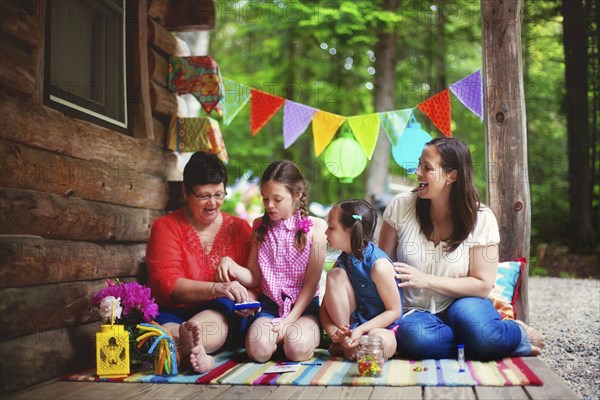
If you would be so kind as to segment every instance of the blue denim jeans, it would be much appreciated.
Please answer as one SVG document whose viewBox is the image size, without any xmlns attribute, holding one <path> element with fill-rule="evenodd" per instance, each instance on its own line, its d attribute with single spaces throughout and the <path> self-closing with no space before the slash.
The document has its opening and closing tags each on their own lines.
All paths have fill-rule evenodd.
<svg viewBox="0 0 600 400">
<path fill-rule="evenodd" d="M 483 361 L 500 359 L 511 354 L 522 343 L 522 331 L 518 324 L 511 320 L 502 321 L 499 314 L 489 299 L 474 297 L 457 298 L 445 311 L 434 315 L 428 312 L 416 311 L 403 317 L 396 335 L 397 341 L 397 349 L 399 356 L 411 359 L 434 359 L 457 358 L 457 344 L 464 344 L 466 358 Z"/>
</svg>

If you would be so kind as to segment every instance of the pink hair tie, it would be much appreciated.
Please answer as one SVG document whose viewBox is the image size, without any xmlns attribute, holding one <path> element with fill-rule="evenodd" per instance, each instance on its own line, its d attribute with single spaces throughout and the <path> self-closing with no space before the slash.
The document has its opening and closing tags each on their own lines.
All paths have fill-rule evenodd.
<svg viewBox="0 0 600 400">
<path fill-rule="evenodd" d="M 311 226 L 313 226 L 313 222 L 307 217 L 302 217 L 299 221 L 297 225 L 297 229 L 300 230 L 305 231 L 303 232 L 308 233 L 310 230 Z"/>
</svg>

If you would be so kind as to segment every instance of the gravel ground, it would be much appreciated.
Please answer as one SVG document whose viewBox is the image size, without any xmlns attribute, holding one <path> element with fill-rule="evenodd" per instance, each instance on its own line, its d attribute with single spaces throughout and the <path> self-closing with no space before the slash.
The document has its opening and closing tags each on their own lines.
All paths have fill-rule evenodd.
<svg viewBox="0 0 600 400">
<path fill-rule="evenodd" d="M 529 277 L 529 301 L 530 325 L 541 331 L 545 337 L 545 346 L 541 358 L 550 368 L 567 382 L 573 390 L 585 400 L 600 399 L 600 280 L 569 279 L 545 277 Z"/>
</svg>

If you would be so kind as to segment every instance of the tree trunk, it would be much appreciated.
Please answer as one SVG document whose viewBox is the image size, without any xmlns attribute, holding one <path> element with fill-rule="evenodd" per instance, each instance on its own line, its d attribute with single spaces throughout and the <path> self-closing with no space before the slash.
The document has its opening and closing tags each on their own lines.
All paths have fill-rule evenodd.
<svg viewBox="0 0 600 400">
<path fill-rule="evenodd" d="M 593 246 L 595 239 L 595 233 L 592 226 L 591 209 L 591 198 L 590 147 L 590 138 L 588 120 L 588 73 L 587 32 L 586 15 L 583 0 L 563 0 L 561 10 L 563 17 L 563 38 L 565 57 L 565 77 L 566 95 L 565 102 L 567 117 L 567 130 L 569 169 L 568 173 L 569 181 L 569 188 L 571 247 L 571 251 L 589 251 Z"/>
<path fill-rule="evenodd" d="M 530 200 L 527 167 L 527 143 L 525 105 L 521 53 L 521 12 L 524 0 L 507 0 L 500 2 L 493 0 L 481 0 L 482 20 L 484 105 L 487 147 L 488 183 L 488 203 L 496 215 L 500 232 L 500 261 L 507 261 L 522 257 L 529 258 L 531 229 Z M 528 264 L 522 274 L 516 308 L 520 320 L 527 321 L 528 315 L 527 300 Z"/>
<path fill-rule="evenodd" d="M 376 45 L 375 52 L 376 59 L 375 64 L 376 73 L 375 78 L 375 111 L 380 112 L 394 110 L 395 69 L 397 60 L 396 53 L 397 43 L 397 37 L 396 33 L 393 29 L 391 32 L 380 31 L 378 34 L 378 41 Z M 369 162 L 365 196 L 367 200 L 374 204 L 382 197 L 380 196 L 388 191 L 387 179 L 389 162 L 391 149 L 391 145 L 382 127 L 381 126 L 378 139 L 370 164 Z M 384 0 L 384 10 L 395 11 L 399 8 L 399 0 Z"/>
</svg>

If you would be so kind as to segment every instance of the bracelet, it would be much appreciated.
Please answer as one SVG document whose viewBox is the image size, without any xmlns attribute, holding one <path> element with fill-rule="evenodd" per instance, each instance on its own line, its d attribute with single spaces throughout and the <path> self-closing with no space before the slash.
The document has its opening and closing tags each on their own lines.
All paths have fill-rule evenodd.
<svg viewBox="0 0 600 400">
<path fill-rule="evenodd" d="M 210 296 L 214 296 L 214 289 L 217 283 L 215 281 L 212 285 L 211 289 Z"/>
</svg>

